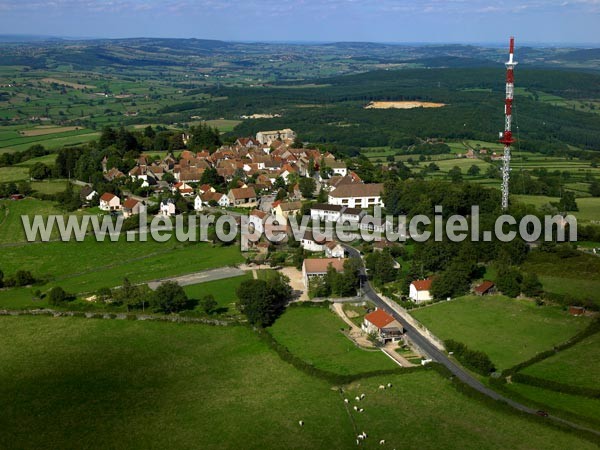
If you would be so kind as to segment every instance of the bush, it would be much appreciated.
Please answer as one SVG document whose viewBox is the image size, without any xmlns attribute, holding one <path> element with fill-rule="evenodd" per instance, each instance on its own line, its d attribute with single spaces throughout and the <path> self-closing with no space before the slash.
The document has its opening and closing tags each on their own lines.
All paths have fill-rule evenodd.
<svg viewBox="0 0 600 450">
<path fill-rule="evenodd" d="M 203 311 L 207 314 L 211 314 L 215 309 L 218 305 L 218 304 L 213 295 L 211 294 L 207 294 L 199 301 L 199 305 Z"/>
<path fill-rule="evenodd" d="M 55 287 L 50 290 L 50 291 L 48 295 L 48 303 L 51 305 L 57 306 L 62 304 L 67 300 L 68 296 L 64 289 L 60 287 Z"/>
<path fill-rule="evenodd" d="M 447 352 L 453 352 L 455 357 L 466 367 L 482 375 L 486 376 L 495 371 L 495 367 L 487 355 L 483 352 L 469 349 L 465 344 L 452 340 L 448 340 L 444 342 Z"/>
<path fill-rule="evenodd" d="M 567 394 L 586 397 L 594 399 L 600 399 L 600 390 L 596 389 L 570 385 L 536 377 L 520 373 L 512 374 L 512 381 L 537 387 Z"/>
<path fill-rule="evenodd" d="M 97 300 L 102 302 L 106 302 L 112 299 L 113 296 L 110 288 L 106 287 L 103 287 L 98 290 L 96 294 Z"/>
<path fill-rule="evenodd" d="M 31 285 L 35 282 L 35 279 L 31 273 L 31 272 L 23 270 L 18 270 L 13 276 L 9 278 L 4 281 L 4 285 L 7 287 L 19 287 Z"/>
<path fill-rule="evenodd" d="M 181 286 L 175 282 L 171 281 L 168 281 L 163 283 L 156 289 L 154 297 L 154 305 L 156 310 L 169 314 L 178 312 L 186 308 L 188 301 L 187 295 Z"/>
</svg>

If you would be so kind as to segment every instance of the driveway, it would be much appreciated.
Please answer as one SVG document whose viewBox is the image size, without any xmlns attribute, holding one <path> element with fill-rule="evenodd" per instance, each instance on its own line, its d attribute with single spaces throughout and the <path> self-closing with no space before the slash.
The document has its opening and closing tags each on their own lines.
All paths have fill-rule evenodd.
<svg viewBox="0 0 600 450">
<path fill-rule="evenodd" d="M 349 337 L 357 344 L 362 347 L 369 348 L 374 348 L 373 343 L 367 338 L 365 334 L 344 312 L 342 303 L 333 303 L 333 309 L 337 314 L 350 328 Z"/>
<path fill-rule="evenodd" d="M 290 285 L 294 292 L 294 296 L 296 301 L 304 301 L 309 300 L 307 289 L 305 288 L 303 279 L 302 272 L 294 267 L 283 267 L 278 271 L 290 279 Z"/>
<path fill-rule="evenodd" d="M 148 282 L 149 287 L 154 290 L 162 283 L 166 281 L 173 281 L 177 283 L 181 286 L 185 286 L 234 277 L 240 276 L 245 274 L 244 270 L 232 267 L 221 267 L 223 268 L 212 269 L 203 271 L 180 276 L 160 279 Z"/>
</svg>

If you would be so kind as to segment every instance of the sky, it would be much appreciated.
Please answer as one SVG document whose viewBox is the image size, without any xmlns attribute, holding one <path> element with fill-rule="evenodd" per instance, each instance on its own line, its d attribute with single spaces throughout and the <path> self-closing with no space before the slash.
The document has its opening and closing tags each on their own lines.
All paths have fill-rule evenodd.
<svg viewBox="0 0 600 450">
<path fill-rule="evenodd" d="M 388 42 L 504 43 L 509 35 L 515 35 L 520 43 L 552 44 L 569 43 L 600 44 L 600 0 L 498 0 L 494 1 L 470 0 L 425 0 L 417 1 L 395 0 L 195 0 L 0 0 L 0 34 L 27 34 L 74 37 L 167 37 L 216 39 L 234 41 L 353 41 Z"/>
</svg>

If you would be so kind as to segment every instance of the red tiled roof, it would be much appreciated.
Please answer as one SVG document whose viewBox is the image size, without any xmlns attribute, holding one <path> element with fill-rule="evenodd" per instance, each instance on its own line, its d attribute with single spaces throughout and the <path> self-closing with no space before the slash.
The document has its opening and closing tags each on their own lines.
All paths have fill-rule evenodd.
<svg viewBox="0 0 600 450">
<path fill-rule="evenodd" d="M 107 202 L 110 202 L 113 198 L 117 197 L 114 194 L 107 192 L 101 195 L 100 200 Z"/>
<path fill-rule="evenodd" d="M 245 199 L 256 198 L 257 196 L 253 188 L 234 188 L 236 189 L 231 189 L 230 194 L 236 199 Z"/>
<path fill-rule="evenodd" d="M 265 212 L 257 209 L 253 209 L 250 214 L 251 216 L 255 216 L 262 220 L 263 219 L 269 215 Z"/>
<path fill-rule="evenodd" d="M 380 197 L 383 190 L 383 184 L 379 183 L 369 184 L 355 183 L 350 184 L 345 184 L 339 187 L 328 195 L 336 198 L 357 197 Z"/>
<path fill-rule="evenodd" d="M 495 286 L 495 284 L 493 282 L 489 281 L 484 281 L 484 282 L 479 285 L 480 286 L 475 287 L 475 292 L 480 293 L 484 293 L 486 292 Z"/>
<path fill-rule="evenodd" d="M 364 319 L 376 326 L 378 328 L 383 328 L 395 320 L 391 315 L 380 309 L 376 309 L 376 310 L 366 315 Z"/>
<path fill-rule="evenodd" d="M 126 209 L 132 209 L 139 203 L 138 200 L 136 200 L 132 198 L 128 198 L 123 204 L 123 207 Z"/>
<path fill-rule="evenodd" d="M 345 259 L 331 258 L 325 258 L 321 259 L 304 259 L 304 265 L 306 273 L 326 273 L 329 265 L 331 264 L 334 269 L 339 272 L 343 272 L 344 268 L 343 266 Z"/>
<path fill-rule="evenodd" d="M 410 283 L 414 285 L 417 291 L 425 291 L 430 290 L 431 287 L 432 279 L 428 278 L 429 279 L 421 280 L 416 280 Z"/>
</svg>

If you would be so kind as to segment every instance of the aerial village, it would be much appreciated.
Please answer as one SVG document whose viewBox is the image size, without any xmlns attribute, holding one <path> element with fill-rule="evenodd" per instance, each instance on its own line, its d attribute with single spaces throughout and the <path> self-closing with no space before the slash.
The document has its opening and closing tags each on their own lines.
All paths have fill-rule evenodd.
<svg viewBox="0 0 600 450">
<path fill-rule="evenodd" d="M 105 179 L 110 182 L 130 179 L 149 189 L 152 194 L 146 197 L 137 196 L 123 191 L 123 198 L 109 192 L 98 193 L 90 186 L 84 186 L 81 191 L 82 201 L 90 202 L 98 198 L 100 211 L 129 218 L 148 211 L 153 202 L 159 204 L 153 208 L 156 215 L 170 217 L 185 213 L 227 212 L 235 217 L 246 215 L 252 227 L 260 233 L 264 233 L 267 220 L 271 217 L 280 225 L 288 226 L 288 219 L 293 216 L 309 215 L 311 220 L 319 219 L 321 223 L 338 223 L 353 224 L 359 229 L 382 234 L 392 225 L 383 218 L 371 217 L 374 207 L 383 206 L 382 195 L 383 183 L 366 183 L 342 161 L 336 159 L 331 153 L 295 145 L 296 133 L 290 129 L 258 132 L 255 137 L 240 137 L 231 145 L 223 145 L 212 153 L 206 150 L 194 153 L 183 149 L 178 157 L 169 152 L 161 161 L 150 161 L 150 157 L 144 154 L 140 155 L 135 166 L 126 175 L 114 167 L 107 167 L 105 158 L 102 167 Z M 298 243 L 302 250 L 302 260 L 295 273 L 286 273 L 299 297 L 307 300 L 311 278 L 323 278 L 330 267 L 342 274 L 348 253 L 342 244 L 331 238 L 316 237 L 309 228 Z M 417 303 L 430 301 L 431 279 L 416 280 L 410 287 L 410 298 Z M 262 240 L 253 243 L 249 251 L 253 262 L 264 263 L 274 244 Z M 394 244 L 383 240 L 374 244 L 374 250 L 381 250 Z M 207 179 L 219 180 L 224 183 L 213 185 Z M 368 221 L 361 221 L 366 215 L 370 215 Z M 190 137 L 183 135 L 184 143 Z"/>
</svg>

